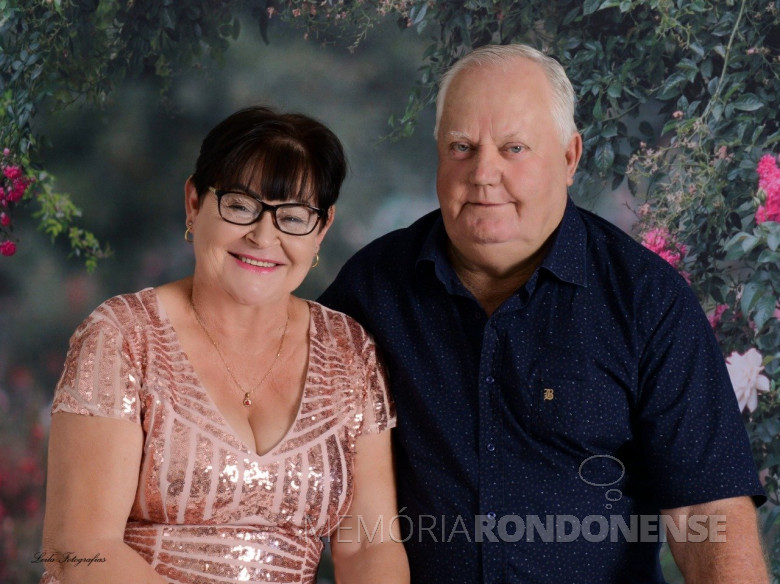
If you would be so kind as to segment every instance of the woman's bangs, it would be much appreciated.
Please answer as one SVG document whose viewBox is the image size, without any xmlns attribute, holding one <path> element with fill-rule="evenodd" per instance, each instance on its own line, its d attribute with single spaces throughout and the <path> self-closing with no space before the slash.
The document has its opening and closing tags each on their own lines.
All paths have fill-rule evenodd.
<svg viewBox="0 0 780 584">
<path fill-rule="evenodd" d="M 307 157 L 296 145 L 286 143 L 269 149 L 251 163 L 247 165 L 246 174 L 250 188 L 260 194 L 264 200 L 275 201 L 292 201 L 310 204 L 316 206 L 316 192 L 314 187 Z"/>
</svg>

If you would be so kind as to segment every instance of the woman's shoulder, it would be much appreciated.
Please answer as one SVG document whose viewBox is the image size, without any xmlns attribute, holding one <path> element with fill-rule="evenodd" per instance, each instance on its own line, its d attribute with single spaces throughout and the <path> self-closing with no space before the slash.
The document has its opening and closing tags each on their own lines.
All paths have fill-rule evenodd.
<svg viewBox="0 0 780 584">
<path fill-rule="evenodd" d="M 368 346 L 374 346 L 373 339 L 363 326 L 350 316 L 342 312 L 330 308 L 315 301 L 307 300 L 311 313 L 312 337 L 322 342 L 342 344 L 348 344 L 362 352 Z"/>
<path fill-rule="evenodd" d="M 145 288 L 137 292 L 120 294 L 109 298 L 96 307 L 82 322 L 76 331 L 77 335 L 80 331 L 97 326 L 113 328 L 123 330 L 135 330 L 159 316 L 156 294 L 154 288 Z"/>
</svg>

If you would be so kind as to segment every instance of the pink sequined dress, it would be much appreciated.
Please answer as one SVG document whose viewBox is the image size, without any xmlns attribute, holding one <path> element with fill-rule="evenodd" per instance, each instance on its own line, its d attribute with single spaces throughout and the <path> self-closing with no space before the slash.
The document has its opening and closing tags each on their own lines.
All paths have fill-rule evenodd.
<svg viewBox="0 0 780 584">
<path fill-rule="evenodd" d="M 271 451 L 259 456 L 234 434 L 201 384 L 153 288 L 136 293 L 114 297 L 97 308 L 74 333 L 62 377 L 57 386 L 52 411 L 126 419 L 142 425 L 145 439 L 137 492 L 125 533 L 125 541 L 169 581 L 180 583 L 275 582 L 314 582 L 323 545 L 320 538 L 332 531 L 349 508 L 353 491 L 353 468 L 356 440 L 361 434 L 381 432 L 395 425 L 395 416 L 371 338 L 353 319 L 310 301 L 310 345 L 307 375 L 299 410 L 291 429 Z M 56 582 L 47 573 L 41 582 Z"/>
</svg>

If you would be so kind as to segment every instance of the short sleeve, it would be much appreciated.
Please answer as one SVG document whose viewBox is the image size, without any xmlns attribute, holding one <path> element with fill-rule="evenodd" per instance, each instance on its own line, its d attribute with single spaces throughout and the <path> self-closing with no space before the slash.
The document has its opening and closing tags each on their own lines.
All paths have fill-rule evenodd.
<svg viewBox="0 0 780 584">
<path fill-rule="evenodd" d="M 105 307 L 101 307 L 86 319 L 72 335 L 62 375 L 56 387 L 51 413 L 63 412 L 120 419 L 140 423 L 139 391 L 141 383 L 140 375 L 133 362 L 129 343 L 118 322 L 112 319 Z"/>
<path fill-rule="evenodd" d="M 384 366 L 377 354 L 377 350 L 373 339 L 367 337 L 364 355 L 366 370 L 366 389 L 363 407 L 363 414 L 362 433 L 374 434 L 396 427 L 396 416 L 394 404 L 388 390 L 387 378 Z"/>
<path fill-rule="evenodd" d="M 640 367 L 642 394 L 639 421 L 645 462 L 653 478 L 656 501 L 660 508 L 673 508 L 737 496 L 750 495 L 759 506 L 765 499 L 751 453 L 749 442 L 720 349 L 703 312 L 689 287 L 681 286 L 679 292 L 669 303 L 670 308 L 654 329 Z"/>
</svg>

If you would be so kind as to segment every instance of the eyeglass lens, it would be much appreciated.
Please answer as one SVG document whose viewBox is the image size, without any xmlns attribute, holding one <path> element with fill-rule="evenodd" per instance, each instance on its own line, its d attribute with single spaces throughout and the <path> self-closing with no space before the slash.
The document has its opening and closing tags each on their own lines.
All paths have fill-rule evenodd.
<svg viewBox="0 0 780 584">
<path fill-rule="evenodd" d="M 305 235 L 312 231 L 316 225 L 319 217 L 316 211 L 306 205 L 293 203 L 277 205 L 268 205 L 245 193 L 228 191 L 220 194 L 219 201 L 219 211 L 223 219 L 236 224 L 247 225 L 255 222 L 265 208 L 273 214 L 276 227 L 282 232 L 295 235 Z"/>
</svg>

